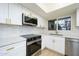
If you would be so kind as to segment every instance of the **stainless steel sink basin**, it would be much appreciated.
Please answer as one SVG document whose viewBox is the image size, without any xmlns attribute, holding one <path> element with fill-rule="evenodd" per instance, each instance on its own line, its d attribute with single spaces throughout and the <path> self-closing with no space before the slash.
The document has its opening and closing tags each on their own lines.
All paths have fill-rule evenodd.
<svg viewBox="0 0 79 59">
<path fill-rule="evenodd" d="M 64 35 L 61 34 L 48 34 L 51 35 L 62 36 Z"/>
</svg>

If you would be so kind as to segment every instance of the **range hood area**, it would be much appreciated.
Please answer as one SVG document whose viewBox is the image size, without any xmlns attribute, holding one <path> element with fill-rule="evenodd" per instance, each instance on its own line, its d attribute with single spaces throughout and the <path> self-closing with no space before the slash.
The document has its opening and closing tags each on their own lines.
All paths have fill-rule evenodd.
<svg viewBox="0 0 79 59">
<path fill-rule="evenodd" d="M 22 13 L 22 24 L 25 25 L 36 26 L 37 26 L 37 22 L 38 24 L 37 19 L 38 18 L 35 18 L 24 15 L 24 13 Z"/>
</svg>

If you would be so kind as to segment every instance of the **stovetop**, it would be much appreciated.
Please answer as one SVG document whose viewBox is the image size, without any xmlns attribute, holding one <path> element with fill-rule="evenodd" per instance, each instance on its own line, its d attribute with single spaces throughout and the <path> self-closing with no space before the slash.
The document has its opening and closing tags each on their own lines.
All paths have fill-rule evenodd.
<svg viewBox="0 0 79 59">
<path fill-rule="evenodd" d="M 33 34 L 29 34 L 27 35 L 21 35 L 21 37 L 23 37 L 27 39 L 27 42 L 33 41 L 39 39 L 41 39 L 41 35 Z"/>
<path fill-rule="evenodd" d="M 30 34 L 26 35 L 21 35 L 21 37 L 27 38 L 31 38 L 40 36 L 42 35 L 33 34 Z"/>
</svg>

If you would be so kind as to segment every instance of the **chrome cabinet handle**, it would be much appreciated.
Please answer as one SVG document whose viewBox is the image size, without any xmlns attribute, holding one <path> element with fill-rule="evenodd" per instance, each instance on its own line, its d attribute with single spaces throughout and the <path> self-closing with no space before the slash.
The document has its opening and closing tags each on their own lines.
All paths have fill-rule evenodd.
<svg viewBox="0 0 79 59">
<path fill-rule="evenodd" d="M 15 48 L 13 47 L 6 49 L 6 51 L 9 51 Z"/>
</svg>

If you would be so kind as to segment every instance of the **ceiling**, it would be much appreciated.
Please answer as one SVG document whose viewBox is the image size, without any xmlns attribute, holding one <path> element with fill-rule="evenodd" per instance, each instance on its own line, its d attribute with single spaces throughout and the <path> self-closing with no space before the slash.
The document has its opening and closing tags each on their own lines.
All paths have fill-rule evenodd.
<svg viewBox="0 0 79 59">
<path fill-rule="evenodd" d="M 54 18 L 68 14 L 76 11 L 76 10 L 79 6 L 79 4 L 77 3 L 72 3 L 74 4 L 70 3 L 22 3 L 23 6 L 36 13 L 44 18 L 48 20 L 50 19 L 54 19 Z"/>
<path fill-rule="evenodd" d="M 35 5 L 38 5 L 41 9 L 47 13 L 51 12 L 64 7 L 72 4 L 70 3 L 38 3 Z"/>
</svg>

